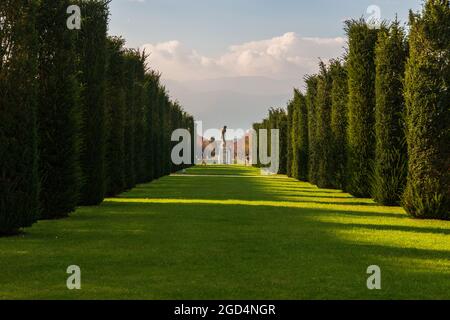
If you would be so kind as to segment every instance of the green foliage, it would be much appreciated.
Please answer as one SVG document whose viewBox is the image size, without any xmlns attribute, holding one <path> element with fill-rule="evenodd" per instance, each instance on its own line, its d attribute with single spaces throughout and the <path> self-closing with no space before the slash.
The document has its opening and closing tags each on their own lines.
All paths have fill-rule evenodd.
<svg viewBox="0 0 450 320">
<path fill-rule="evenodd" d="M 318 150 L 319 146 L 317 142 L 317 115 L 316 100 L 318 80 L 318 76 L 308 76 L 305 80 L 307 88 L 305 100 L 306 100 L 306 105 L 308 117 L 308 181 L 314 184 L 317 184 L 318 178 L 318 170 L 319 160 L 318 158 L 319 154 Z"/>
<path fill-rule="evenodd" d="M 155 156 L 156 170 L 156 174 L 155 178 L 160 178 L 164 176 L 166 171 L 165 166 L 164 160 L 165 156 L 165 147 L 166 141 L 164 141 L 165 134 L 166 128 L 166 123 L 165 110 L 167 106 L 168 101 L 165 89 L 164 87 L 159 87 L 158 92 L 158 102 L 156 106 L 156 110 L 155 135 L 156 140 L 155 143 Z"/>
<path fill-rule="evenodd" d="M 407 154 L 404 132 L 404 124 L 403 117 L 405 104 L 403 96 L 403 78 L 407 51 L 404 32 L 397 21 L 390 26 L 389 30 L 380 33 L 376 49 L 376 108 L 375 117 L 376 147 L 374 171 L 374 177 L 372 183 L 372 195 L 376 202 L 386 205 L 393 205 L 398 203 L 406 183 L 406 176 Z"/>
<path fill-rule="evenodd" d="M 305 99 L 299 90 L 294 90 L 294 96 L 292 100 L 292 114 L 291 137 L 292 156 L 291 171 L 291 176 L 297 179 L 299 176 L 299 164 L 300 160 L 299 143 L 299 118 L 301 101 Z"/>
<path fill-rule="evenodd" d="M 145 114 L 145 108 L 147 95 L 145 93 L 145 89 L 146 56 L 145 52 L 136 52 L 135 66 L 134 95 L 134 132 L 135 150 L 133 159 L 134 163 L 136 183 L 146 182 L 144 178 L 146 174 L 145 169 L 145 150 L 146 128 L 147 122 L 144 116 Z"/>
<path fill-rule="evenodd" d="M 106 191 L 105 162 L 106 143 L 105 124 L 105 108 L 107 43 L 106 39 L 108 16 L 108 1 L 87 0 L 78 2 L 82 12 L 82 26 L 78 33 L 77 47 L 80 63 L 80 82 L 82 86 L 81 97 L 81 153 L 80 157 L 83 181 L 80 204 L 85 205 L 95 205 L 102 202 Z"/>
<path fill-rule="evenodd" d="M 370 195 L 371 188 L 369 182 L 372 176 L 375 153 L 375 117 L 374 113 L 375 109 L 375 47 L 377 40 L 378 30 L 372 29 L 366 24 L 364 20 L 352 20 L 346 22 L 346 30 L 348 37 L 349 49 L 347 62 L 349 95 L 348 106 L 348 163 L 347 172 L 348 176 L 347 191 L 358 197 L 366 197 Z"/>
<path fill-rule="evenodd" d="M 106 134 L 107 138 L 106 167 L 106 194 L 109 196 L 117 195 L 125 190 L 125 109 L 126 105 L 125 94 L 125 71 L 124 42 L 123 38 L 113 37 L 109 37 L 107 43 L 108 47 L 108 64 L 106 76 L 107 80 L 106 109 Z"/>
<path fill-rule="evenodd" d="M 36 59 L 38 52 L 35 22 L 37 2 L 33 0 L 1 0 L 0 5 L 0 19 L 2 26 L 0 33 L 0 154 L 0 234 L 7 234 L 15 232 L 20 228 L 32 225 L 38 217 L 38 196 L 39 186 L 38 179 L 36 109 L 36 83 L 37 63 Z"/>
<path fill-rule="evenodd" d="M 347 69 L 339 60 L 332 60 L 330 66 L 330 70 L 332 78 L 331 101 L 331 125 L 333 149 L 333 159 L 332 164 L 334 168 L 334 186 L 340 189 L 345 189 L 346 177 L 347 127 L 348 122 L 347 117 L 348 89 Z"/>
<path fill-rule="evenodd" d="M 303 181 L 307 181 L 308 177 L 308 154 L 309 150 L 308 125 L 308 111 L 306 101 L 303 95 L 300 95 L 299 101 L 300 105 L 298 117 L 299 117 L 298 124 L 299 122 L 298 141 L 299 154 L 298 158 L 298 179 Z"/>
<path fill-rule="evenodd" d="M 334 145 L 331 127 L 331 115 L 332 99 L 331 94 L 333 82 L 330 70 L 326 67 L 324 63 L 320 61 L 320 72 L 317 78 L 317 93 L 315 99 L 315 133 L 314 137 L 316 146 L 315 150 L 316 154 L 316 159 L 315 159 L 317 167 L 316 183 L 319 187 L 326 188 L 334 187 L 334 166 L 333 164 L 335 160 L 333 153 L 334 149 Z"/>
<path fill-rule="evenodd" d="M 38 112 L 39 160 L 41 188 L 40 193 L 41 217 L 46 218 L 57 218 L 66 216 L 75 209 L 78 203 L 80 190 L 79 135 L 78 129 L 80 123 L 78 97 L 79 89 L 76 77 L 76 58 L 74 45 L 75 33 L 66 27 L 66 10 L 71 2 L 67 0 L 41 0 L 37 16 L 37 28 L 40 46 L 38 64 Z"/>
<path fill-rule="evenodd" d="M 170 153 L 174 143 L 170 142 L 171 131 L 185 127 L 193 133 L 194 119 L 183 111 L 178 102 L 172 102 L 159 81 L 159 74 L 146 69 L 147 55 L 137 50 L 124 49 L 124 39 L 116 37 L 107 38 L 108 8 L 109 0 L 80 0 L 72 2 L 79 5 L 82 13 L 81 30 L 68 30 L 66 23 L 68 16 L 66 9 L 72 4 L 69 0 L 7 0 L 0 3 L 0 90 L 0 154 L 0 233 L 12 233 L 35 222 L 41 208 L 43 219 L 65 217 L 76 208 L 77 204 L 94 205 L 102 202 L 105 195 L 114 196 L 139 183 L 149 181 L 188 166 L 171 164 Z M 39 180 L 42 187 L 39 194 Z"/>
<path fill-rule="evenodd" d="M 259 130 L 262 129 L 262 123 L 253 123 L 252 126 L 252 128 L 255 132 L 258 139 L 258 143 L 256 145 L 256 156 L 254 153 L 253 158 L 253 162 L 255 158 L 256 159 L 255 164 L 254 162 L 253 166 L 258 167 L 262 166 L 261 165 L 259 154 L 260 150 L 259 152 Z"/>
<path fill-rule="evenodd" d="M 271 122 L 270 129 L 279 129 L 279 174 L 287 174 L 287 148 L 288 130 L 287 115 L 285 110 L 281 108 L 275 109 L 273 108 L 270 113 L 269 120 Z"/>
<path fill-rule="evenodd" d="M 292 152 L 292 177 L 303 181 L 307 181 L 308 165 L 308 124 L 306 103 L 303 94 L 298 90 L 294 88 L 293 109 L 291 134 Z"/>
<path fill-rule="evenodd" d="M 144 138 L 145 136 L 144 147 L 144 167 L 145 167 L 143 179 L 146 181 L 151 181 L 154 177 L 155 164 L 153 156 L 155 151 L 154 149 L 154 127 L 155 119 L 153 118 L 154 114 L 154 109 L 157 103 L 157 96 L 159 84 L 160 74 L 156 72 L 152 71 L 146 74 L 145 85 L 146 102 L 144 111 L 145 123 L 144 129 L 145 131 Z"/>
<path fill-rule="evenodd" d="M 258 142 L 259 140 L 259 129 L 267 129 L 267 151 L 270 156 L 271 154 L 271 129 L 279 129 L 279 174 L 287 174 L 288 152 L 288 144 L 287 142 L 289 134 L 288 129 L 288 117 L 285 110 L 281 108 L 270 108 L 268 117 L 263 120 L 262 123 L 257 123 L 253 124 L 253 128 L 258 134 Z M 258 144 L 258 155 L 259 155 L 259 146 L 260 141 Z M 258 157 L 258 166 L 260 166 L 259 160 L 259 156 Z"/>
<path fill-rule="evenodd" d="M 427 0 L 422 15 L 410 14 L 410 34 L 409 39 L 410 55 L 406 66 L 405 83 L 406 118 L 406 133 L 408 148 L 408 180 L 402 203 L 411 216 L 422 218 L 433 218 L 450 219 L 450 213 L 450 117 L 450 9 L 448 0 Z"/>
<path fill-rule="evenodd" d="M 293 131 L 294 105 L 292 100 L 288 102 L 287 109 L 287 129 L 288 133 L 287 140 L 287 146 L 286 173 L 288 177 L 293 177 L 292 169 L 293 161 L 293 138 L 292 129 Z"/>
<path fill-rule="evenodd" d="M 139 53 L 134 50 L 127 49 L 125 55 L 125 75 L 124 79 L 126 104 L 125 107 L 125 130 L 124 141 L 125 147 L 124 151 L 125 155 L 124 162 L 125 160 L 125 180 L 126 188 L 129 189 L 133 188 L 136 184 L 136 176 L 135 159 L 134 155 L 135 153 L 135 102 L 136 96 L 135 91 L 137 87 L 135 83 L 136 79 L 136 68 L 139 63 L 140 56 Z"/>
</svg>

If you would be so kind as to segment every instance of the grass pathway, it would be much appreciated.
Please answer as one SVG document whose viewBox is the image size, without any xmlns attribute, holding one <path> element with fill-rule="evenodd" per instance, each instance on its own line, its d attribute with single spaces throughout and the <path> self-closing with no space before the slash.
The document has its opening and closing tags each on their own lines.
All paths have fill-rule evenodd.
<svg viewBox="0 0 450 320">
<path fill-rule="evenodd" d="M 281 176 L 262 177 L 255 168 L 213 166 L 190 168 L 187 175 L 173 175 L 149 184 L 141 185 L 118 198 L 108 199 L 99 207 L 81 207 L 70 218 L 56 221 L 41 221 L 18 237 L 0 238 L 0 298 L 63 299 L 275 299 L 367 298 L 372 299 L 411 298 L 450 299 L 450 222 L 414 220 L 408 217 L 401 208 L 376 206 L 372 200 L 354 198 L 337 190 L 322 189 Z M 77 264 L 82 270 L 82 290 L 70 291 L 66 288 L 66 267 Z M 371 291 L 366 288 L 366 270 L 369 265 L 380 265 L 382 272 L 382 290 Z"/>
</svg>

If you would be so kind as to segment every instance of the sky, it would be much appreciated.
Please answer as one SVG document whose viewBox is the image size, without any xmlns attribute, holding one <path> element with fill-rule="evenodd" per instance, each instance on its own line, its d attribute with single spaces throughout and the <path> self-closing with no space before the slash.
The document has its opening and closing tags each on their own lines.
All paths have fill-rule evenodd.
<svg viewBox="0 0 450 320">
<path fill-rule="evenodd" d="M 304 75 L 317 72 L 319 59 L 326 61 L 340 56 L 344 53 L 346 42 L 343 22 L 350 18 L 369 17 L 380 13 L 381 19 L 392 20 L 397 14 L 401 22 L 407 22 L 408 9 L 420 10 L 422 0 L 317 0 L 311 1 L 295 0 L 112 0 L 109 33 L 124 36 L 128 47 L 144 49 L 150 54 L 148 65 L 162 73 L 162 80 L 173 99 L 179 101 L 185 110 L 204 123 L 203 128 L 217 128 L 227 124 L 229 128 L 249 129 L 252 123 L 262 120 L 270 107 L 285 107 L 295 87 L 302 89 Z"/>
</svg>

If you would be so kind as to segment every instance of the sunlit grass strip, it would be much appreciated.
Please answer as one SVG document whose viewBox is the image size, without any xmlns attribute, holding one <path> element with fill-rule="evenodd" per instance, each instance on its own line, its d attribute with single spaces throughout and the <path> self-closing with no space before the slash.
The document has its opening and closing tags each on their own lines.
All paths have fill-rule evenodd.
<svg viewBox="0 0 450 320">
<path fill-rule="evenodd" d="M 379 213 L 380 211 L 390 213 L 399 214 L 399 216 L 405 213 L 403 209 L 399 207 L 383 207 L 375 205 L 357 205 L 351 204 L 347 205 L 335 204 L 324 204 L 313 202 L 299 202 L 277 201 L 232 200 L 234 199 L 224 200 L 190 199 L 146 198 L 110 198 L 105 200 L 105 202 L 128 203 L 168 204 L 187 204 L 232 205 L 255 206 L 262 206 L 290 208 L 313 209 L 323 209 L 335 211 L 354 212 L 368 212 Z"/>
<path fill-rule="evenodd" d="M 393 228 L 405 228 L 405 230 L 411 229 L 411 230 L 415 228 L 425 233 L 433 233 L 450 234 L 450 223 L 443 223 L 439 220 L 406 219 L 400 222 L 396 218 L 384 217 L 381 220 L 379 216 L 348 216 L 344 214 L 339 214 L 335 215 L 319 215 L 314 218 L 318 222 L 332 224 L 338 226 L 338 225 L 360 227 L 365 227 L 374 229 L 386 227 Z M 450 240 L 447 245 L 450 247 Z"/>
<path fill-rule="evenodd" d="M 172 174 L 169 176 L 174 177 L 213 177 L 218 178 L 216 177 L 225 178 L 264 178 L 264 176 L 246 175 L 239 175 L 219 174 Z"/>
<path fill-rule="evenodd" d="M 447 241 L 448 235 L 437 233 L 428 233 L 424 236 L 420 237 L 420 241 L 417 241 L 418 237 L 418 233 L 414 231 L 394 230 L 390 229 L 384 230 L 374 230 L 374 226 L 367 225 L 367 227 L 356 227 L 349 229 L 336 229 L 333 234 L 340 239 L 356 245 L 373 245 L 375 242 L 377 245 L 402 249 L 410 249 L 436 251 L 443 251 L 448 252 L 447 258 L 443 261 L 450 263 L 449 257 L 450 255 L 450 248 Z"/>
</svg>

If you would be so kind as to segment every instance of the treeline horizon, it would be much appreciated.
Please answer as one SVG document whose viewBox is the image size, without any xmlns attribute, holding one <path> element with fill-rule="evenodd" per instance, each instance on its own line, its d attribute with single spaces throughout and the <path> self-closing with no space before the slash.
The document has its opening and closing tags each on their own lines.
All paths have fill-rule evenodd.
<svg viewBox="0 0 450 320">
<path fill-rule="evenodd" d="M 160 80 L 160 74 L 146 66 L 147 54 L 136 49 L 125 48 L 124 39 L 108 35 L 109 0 L 5 0 L 0 3 L 1 34 L 0 69 L 0 154 L 0 234 L 16 234 L 19 229 L 30 226 L 39 219 L 65 218 L 80 205 L 99 205 L 105 197 L 118 195 L 140 183 L 148 182 L 184 168 L 173 164 L 170 155 L 173 145 L 171 134 L 174 129 L 184 128 L 194 133 L 194 118 L 184 111 L 177 101 L 172 101 Z M 67 7 L 76 4 L 81 8 L 81 30 L 69 30 L 66 24 L 68 18 Z"/>
<path fill-rule="evenodd" d="M 344 57 L 332 60 L 327 63 L 320 61 L 318 74 L 305 76 L 305 92 L 294 88 L 294 96 L 285 109 L 270 109 L 269 116 L 260 123 L 254 123 L 254 129 L 281 129 L 280 154 L 287 153 L 287 159 L 280 159 L 280 172 L 302 181 L 308 181 L 322 188 L 335 188 L 343 190 L 357 197 L 370 197 L 382 205 L 401 205 L 412 217 L 450 220 L 450 8 L 448 0 L 426 0 L 421 13 L 410 12 L 408 34 L 397 19 L 390 23 L 384 22 L 377 28 L 372 27 L 362 19 L 345 21 L 345 29 L 348 39 L 348 50 Z"/>
</svg>

